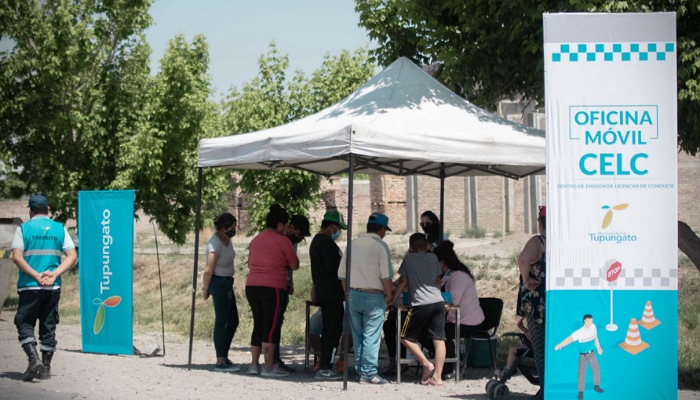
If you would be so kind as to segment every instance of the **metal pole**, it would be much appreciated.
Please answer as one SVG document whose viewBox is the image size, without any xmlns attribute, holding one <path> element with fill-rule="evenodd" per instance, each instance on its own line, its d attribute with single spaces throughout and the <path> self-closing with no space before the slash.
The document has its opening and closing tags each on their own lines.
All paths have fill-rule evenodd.
<svg viewBox="0 0 700 400">
<path fill-rule="evenodd" d="M 194 229 L 195 233 L 194 254 L 193 279 L 192 284 L 191 318 L 189 342 L 188 365 L 187 369 L 191 371 L 193 343 L 193 337 L 195 313 L 196 292 L 198 271 L 199 239 L 200 222 L 201 212 L 202 182 L 202 170 L 201 166 L 198 170 L 197 197 L 195 226 Z"/>
<path fill-rule="evenodd" d="M 439 243 L 443 241 L 444 235 L 444 228 L 445 224 L 444 219 L 444 202 L 445 180 L 445 168 L 444 163 L 441 163 L 440 174 L 440 217 L 439 215 L 440 221 L 440 228 Z"/>
<path fill-rule="evenodd" d="M 160 293 L 161 317 L 162 338 L 163 350 L 163 356 L 166 355 L 165 351 L 164 328 L 164 306 L 163 297 L 162 282 L 161 271 L 159 250 L 157 238 L 157 234 L 155 224 L 151 221 L 154 232 L 154 236 L 156 248 L 157 263 L 158 269 L 158 273 Z"/>
<path fill-rule="evenodd" d="M 344 366 L 343 375 L 343 390 L 347 390 L 348 372 L 348 359 L 350 335 L 349 308 L 349 296 L 351 277 L 351 249 L 353 221 L 353 196 L 354 166 L 355 160 L 353 154 L 350 154 L 349 160 L 348 187 L 348 213 L 347 228 L 346 263 L 345 267 L 346 269 L 345 302 L 344 323 L 343 348 L 344 352 L 343 357 Z"/>
</svg>

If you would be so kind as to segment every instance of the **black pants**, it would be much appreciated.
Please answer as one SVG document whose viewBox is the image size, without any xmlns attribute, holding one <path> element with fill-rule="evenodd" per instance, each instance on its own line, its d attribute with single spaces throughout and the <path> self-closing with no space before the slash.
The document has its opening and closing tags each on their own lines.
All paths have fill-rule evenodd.
<svg viewBox="0 0 700 400">
<path fill-rule="evenodd" d="M 279 326 L 282 315 L 282 298 L 287 294 L 285 290 L 268 287 L 254 286 L 246 286 L 246 296 L 250 305 L 253 317 L 253 330 L 251 336 L 251 346 L 261 347 L 263 343 L 279 344 L 280 340 L 279 336 L 280 332 Z"/>
<path fill-rule="evenodd" d="M 279 332 L 276 335 L 278 342 L 276 343 L 274 361 L 281 361 L 280 351 L 281 331 L 282 325 L 284 321 L 284 315 L 288 306 L 289 302 L 289 291 L 282 291 L 280 294 L 280 300 L 281 314 L 279 323 L 278 328 Z"/>
<path fill-rule="evenodd" d="M 334 350 L 337 352 L 339 341 L 342 334 L 344 312 L 343 301 L 330 301 L 320 303 L 323 325 L 321 336 L 321 346 L 320 369 L 331 369 L 333 360 Z"/>
<path fill-rule="evenodd" d="M 37 320 L 39 321 L 39 340 L 41 344 L 41 350 L 51 352 L 55 351 L 57 342 L 55 336 L 55 330 L 59 320 L 58 305 L 60 298 L 60 289 L 53 290 L 25 290 L 18 292 L 19 296 L 18 308 L 15 317 L 14 322 L 17 328 L 20 344 L 36 342 L 35 333 L 34 331 Z"/>
<path fill-rule="evenodd" d="M 446 344 L 446 358 L 451 358 L 455 357 L 456 351 L 456 343 L 460 342 L 455 340 L 455 324 L 450 322 L 445 322 L 445 331 L 447 339 Z M 460 338 L 468 339 L 474 331 L 479 330 L 481 326 L 476 326 L 464 325 L 460 324 Z M 454 363 L 446 363 L 442 373 L 446 374 L 454 371 Z"/>
<path fill-rule="evenodd" d="M 213 334 L 214 345 L 217 357 L 227 357 L 233 339 L 239 323 L 239 319 L 236 301 L 233 289 L 234 277 L 223 277 L 214 275 L 211 280 L 209 291 L 212 297 L 215 311 L 215 318 Z"/>
</svg>

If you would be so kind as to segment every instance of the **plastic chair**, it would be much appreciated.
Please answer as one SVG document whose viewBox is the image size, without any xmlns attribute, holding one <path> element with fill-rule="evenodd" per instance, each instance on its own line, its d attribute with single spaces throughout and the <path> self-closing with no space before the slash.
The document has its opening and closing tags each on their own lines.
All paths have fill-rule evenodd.
<svg viewBox="0 0 700 400">
<path fill-rule="evenodd" d="M 489 297 L 487 298 L 479 298 L 480 306 L 484 314 L 485 318 L 478 330 L 473 331 L 467 342 L 464 360 L 464 366 L 461 372 L 463 378 L 466 371 L 468 356 L 473 339 L 483 339 L 487 341 L 489 346 L 489 356 L 491 357 L 493 365 L 493 369 L 496 370 L 495 350 L 491 342 L 491 337 L 496 335 L 497 330 L 501 320 L 504 303 L 502 299 Z"/>
</svg>

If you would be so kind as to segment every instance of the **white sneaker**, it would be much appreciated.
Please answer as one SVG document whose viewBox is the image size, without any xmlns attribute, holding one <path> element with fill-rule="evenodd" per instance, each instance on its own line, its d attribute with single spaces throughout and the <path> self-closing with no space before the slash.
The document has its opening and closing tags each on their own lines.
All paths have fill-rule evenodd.
<svg viewBox="0 0 700 400">
<path fill-rule="evenodd" d="M 266 377 L 274 377 L 276 378 L 281 377 L 285 377 L 289 376 L 290 373 L 281 369 L 276 365 L 273 365 L 272 369 L 268 370 L 264 367 L 261 368 L 261 376 Z"/>
<path fill-rule="evenodd" d="M 261 369 L 259 364 L 250 364 L 250 365 L 246 373 L 248 375 L 260 375 L 260 369 Z"/>
</svg>

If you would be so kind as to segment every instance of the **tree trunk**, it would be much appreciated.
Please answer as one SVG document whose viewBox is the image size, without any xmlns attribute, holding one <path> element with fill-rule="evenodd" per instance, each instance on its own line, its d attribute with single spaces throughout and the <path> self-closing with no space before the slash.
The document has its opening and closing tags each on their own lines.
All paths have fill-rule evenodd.
<svg viewBox="0 0 700 400">
<path fill-rule="evenodd" d="M 678 247 L 693 263 L 700 272 L 700 239 L 687 224 L 681 221 L 678 221 Z"/>
</svg>

